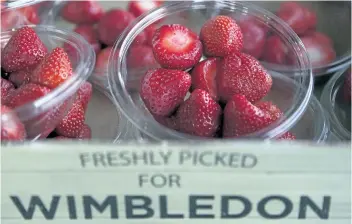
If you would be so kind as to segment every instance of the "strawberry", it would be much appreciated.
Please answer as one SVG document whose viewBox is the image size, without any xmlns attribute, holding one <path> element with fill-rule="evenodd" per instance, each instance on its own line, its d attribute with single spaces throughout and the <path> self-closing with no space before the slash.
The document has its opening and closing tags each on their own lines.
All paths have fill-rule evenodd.
<svg viewBox="0 0 352 224">
<path fill-rule="evenodd" d="M 94 50 L 96 54 L 98 54 L 101 48 L 101 46 L 99 42 L 98 35 L 97 31 L 93 25 L 78 25 L 73 31 L 79 34 L 89 43 L 90 43 Z"/>
<path fill-rule="evenodd" d="M 56 88 L 69 78 L 71 77 L 72 73 L 72 68 L 70 60 L 67 54 L 63 48 L 57 47 L 50 53 L 49 53 L 33 72 L 31 78 L 31 82 L 43 85 L 48 87 L 52 89 Z"/>
<path fill-rule="evenodd" d="M 277 12 L 277 16 L 279 17 L 285 22 L 299 35 L 304 34 L 312 25 L 312 21 L 306 21 L 308 13 L 299 3 L 295 2 L 283 2 L 280 6 L 279 10 Z M 310 15 L 309 18 L 310 20 Z"/>
<path fill-rule="evenodd" d="M 71 138 L 75 138 L 79 136 L 83 127 L 85 119 L 84 109 L 81 103 L 78 102 L 73 104 L 71 109 L 69 110 L 67 114 L 61 121 L 56 128 L 56 131 L 58 135 L 60 135 Z"/>
<path fill-rule="evenodd" d="M 9 76 L 9 81 L 11 81 L 16 87 L 20 87 L 21 85 L 26 84 L 30 82 L 31 72 L 30 70 L 26 69 L 27 70 L 22 70 L 11 73 L 10 78 Z"/>
<path fill-rule="evenodd" d="M 132 44 L 132 46 L 141 45 L 145 44 L 147 40 L 147 36 L 146 36 L 145 32 L 140 32 L 135 38 Z"/>
<path fill-rule="evenodd" d="M 152 42 L 154 55 L 156 60 L 162 67 L 172 69 L 179 69 L 184 70 L 190 68 L 200 61 L 202 54 L 202 44 L 197 35 L 192 31 L 186 27 L 179 24 L 173 24 L 171 25 L 164 25 L 159 28 L 154 34 Z"/>
<path fill-rule="evenodd" d="M 77 92 L 77 95 L 76 100 L 80 102 L 82 105 L 84 109 L 84 111 L 86 111 L 90 100 L 92 96 L 92 84 L 86 81 L 86 82 L 83 83 Z"/>
<path fill-rule="evenodd" d="M 232 18 L 225 16 L 220 15 L 213 18 L 204 23 L 201 29 L 200 35 L 200 39 L 201 39 L 204 45 L 204 50 L 206 55 L 211 56 L 215 56 L 222 57 L 230 54 L 235 51 L 241 51 L 243 46 L 243 35 L 240 28 L 236 22 Z"/>
<path fill-rule="evenodd" d="M 39 85 L 37 84 L 30 83 L 20 86 L 18 89 L 11 91 L 5 101 L 5 105 L 9 106 L 11 108 L 15 108 L 31 102 L 40 98 L 46 95 L 50 92 L 50 89 L 44 86 Z"/>
<path fill-rule="evenodd" d="M 214 101 L 210 95 L 205 91 L 197 88 L 185 102 L 181 104 L 179 110 L 177 111 L 177 115 L 180 131 L 185 133 L 202 137 L 213 137 L 217 131 L 220 125 L 221 113 L 221 108 L 216 101 Z"/>
<path fill-rule="evenodd" d="M 100 41 L 109 46 L 114 44 L 114 43 L 122 33 L 128 25 L 134 21 L 135 17 L 130 12 L 120 9 L 112 9 L 104 14 L 100 20 L 98 24 L 98 33 Z"/>
<path fill-rule="evenodd" d="M 1 100 L 4 101 L 5 101 L 10 92 L 11 91 L 15 89 L 14 85 L 12 83 L 5 79 L 1 78 Z"/>
<path fill-rule="evenodd" d="M 293 134 L 289 132 L 286 132 L 286 133 L 279 137 L 278 140 L 296 140 L 296 136 Z"/>
<path fill-rule="evenodd" d="M 24 25 L 28 25 L 28 21 L 27 19 L 19 10 L 15 9 L 13 10 L 8 10 L 3 12 L 2 10 L 1 15 L 1 31 L 3 31 L 10 30 L 14 28 L 23 26 Z"/>
<path fill-rule="evenodd" d="M 263 53 L 263 57 L 264 61 L 271 63 L 279 64 L 282 65 L 286 64 L 286 57 L 288 52 L 288 48 L 287 47 L 283 42 L 279 36 L 272 36 L 268 38 L 265 44 L 265 49 Z"/>
<path fill-rule="evenodd" d="M 133 46 L 129 51 L 127 58 L 127 61 L 129 68 L 140 68 L 149 69 L 157 67 L 157 63 L 154 57 L 153 50 L 151 47 L 144 45 L 136 45 L 138 46 Z"/>
<path fill-rule="evenodd" d="M 17 10 L 24 15 L 28 22 L 27 24 L 39 24 L 41 22 L 36 8 L 32 6 L 26 6 L 28 7 L 24 7 Z"/>
<path fill-rule="evenodd" d="M 130 1 L 128 5 L 128 11 L 132 13 L 135 17 L 138 17 L 143 14 L 160 6 L 161 6 L 162 2 L 161 1 L 145 0 L 139 0 L 137 1 Z"/>
<path fill-rule="evenodd" d="M 105 71 L 107 71 L 107 67 L 110 54 L 112 50 L 112 47 L 108 47 L 100 51 L 98 55 L 97 56 L 95 67 L 95 71 L 99 73 L 104 74 Z"/>
<path fill-rule="evenodd" d="M 161 124 L 171 129 L 178 131 L 179 129 L 177 118 L 174 116 L 167 117 L 163 116 L 153 115 L 154 119 Z"/>
<path fill-rule="evenodd" d="M 330 37 L 320 32 L 316 31 L 311 31 L 306 34 L 303 36 L 307 36 L 311 37 L 320 44 L 322 45 L 326 45 L 333 46 L 333 42 Z"/>
<path fill-rule="evenodd" d="M 255 102 L 261 99 L 270 91 L 272 84 L 272 78 L 255 58 L 247 54 L 243 53 L 236 52 L 224 58 L 220 61 L 219 68 L 217 75 L 217 83 L 218 93 L 221 100 L 225 102 L 231 99 L 234 94 L 243 94 L 251 102 Z"/>
<path fill-rule="evenodd" d="M 1 67 L 8 72 L 19 71 L 36 65 L 43 59 L 47 52 L 47 49 L 43 43 L 32 28 L 28 27 L 24 27 L 17 30 L 13 35 L 2 51 L 1 63 Z"/>
<path fill-rule="evenodd" d="M 332 46 L 326 44 L 325 40 L 317 39 L 313 37 L 309 36 L 306 36 L 301 38 L 302 41 L 308 53 L 310 60 L 311 63 L 313 67 L 318 66 L 320 66 L 328 64 L 334 61 L 336 57 L 336 53 Z M 293 61 L 292 57 L 293 56 L 289 55 L 289 60 Z"/>
<path fill-rule="evenodd" d="M 192 88 L 195 89 L 201 89 L 207 91 L 213 99 L 218 100 L 218 93 L 217 89 L 216 78 L 217 66 L 219 59 L 215 58 L 209 58 L 197 64 L 193 69 L 191 74 L 192 78 Z"/>
<path fill-rule="evenodd" d="M 1 136 L 0 140 L 3 141 L 21 141 L 25 140 L 26 136 L 26 133 L 24 125 L 21 122 L 15 113 L 8 107 L 4 105 L 1 105 L 1 112 L 0 110 L 1 118 Z"/>
<path fill-rule="evenodd" d="M 280 119 L 282 116 L 283 118 L 283 113 L 276 105 L 271 102 L 259 102 L 254 105 L 256 106 L 260 109 L 264 111 L 268 112 L 273 120 L 274 121 Z"/>
<path fill-rule="evenodd" d="M 183 71 L 158 68 L 159 69 L 148 70 L 142 79 L 141 84 L 140 93 L 141 97 L 144 102 L 146 106 L 152 114 L 156 115 L 167 116 L 171 114 L 176 108 L 184 99 L 191 85 L 191 76 L 187 73 Z"/>
<path fill-rule="evenodd" d="M 309 8 L 305 7 L 302 6 L 305 14 L 305 16 L 304 14 L 305 20 L 308 24 L 308 29 L 315 29 L 317 24 L 317 17 L 316 13 Z"/>
<path fill-rule="evenodd" d="M 66 139 L 72 139 L 64 136 L 57 136 L 55 137 L 54 138 L 54 139 L 61 140 L 66 140 L 64 139 L 68 140 Z"/>
<path fill-rule="evenodd" d="M 229 100 L 225 108 L 224 113 L 224 122 L 223 135 L 225 138 L 238 137 L 256 132 L 270 125 L 273 121 L 271 114 L 257 107 L 247 100 L 245 96 L 240 94 L 236 94 Z"/>
<path fill-rule="evenodd" d="M 245 17 L 238 21 L 238 23 L 241 29 L 243 36 L 243 52 L 251 55 L 256 58 L 260 58 L 263 52 L 265 44 L 267 33 L 267 29 L 261 24 L 253 18 L 251 17 Z"/>
<path fill-rule="evenodd" d="M 81 140 L 86 139 L 91 139 L 92 137 L 91 132 L 91 128 L 86 124 L 84 124 L 78 136 L 76 137 Z"/>
<path fill-rule="evenodd" d="M 157 26 L 154 24 L 152 24 L 148 26 L 144 31 L 144 32 L 146 36 L 146 41 L 145 41 L 147 45 L 152 46 L 152 42 L 155 31 L 157 30 Z"/>
<path fill-rule="evenodd" d="M 84 1 L 68 1 L 63 7 L 61 11 L 61 16 L 66 20 L 72 23 L 79 24 L 93 24 L 99 21 L 100 20 L 104 13 L 103 9 L 98 1 L 92 0 L 86 0 Z"/>
<path fill-rule="evenodd" d="M 351 85 L 351 68 L 350 68 L 347 73 L 346 75 L 344 84 L 343 89 L 343 93 L 345 100 L 347 103 L 351 103 L 351 94 L 352 90 Z"/>
</svg>

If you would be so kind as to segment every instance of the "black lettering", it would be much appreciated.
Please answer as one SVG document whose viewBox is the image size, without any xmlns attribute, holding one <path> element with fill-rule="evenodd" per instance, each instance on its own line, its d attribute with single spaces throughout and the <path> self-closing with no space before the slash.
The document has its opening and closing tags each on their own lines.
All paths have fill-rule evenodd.
<svg viewBox="0 0 352 224">
<path fill-rule="evenodd" d="M 241 164 L 242 168 L 252 168 L 256 166 L 257 164 L 257 157 L 255 155 L 249 154 L 243 154 L 242 158 L 242 162 Z"/>
<path fill-rule="evenodd" d="M 142 164 L 144 165 L 148 165 L 148 156 L 147 152 L 143 151 L 139 151 L 142 153 L 140 155 L 139 152 L 134 152 L 132 155 L 133 164 L 136 165 L 138 165 L 139 162 L 137 161 L 142 160 Z"/>
<path fill-rule="evenodd" d="M 192 155 L 190 151 L 181 151 L 179 154 L 179 164 L 182 165 L 186 162 L 184 161 L 190 160 L 192 157 Z"/>
<path fill-rule="evenodd" d="M 199 163 L 204 166 L 208 167 L 212 166 L 212 163 L 211 162 L 207 162 L 205 159 L 206 156 L 208 156 L 212 157 L 212 152 L 202 152 L 201 154 L 200 152 L 199 159 Z"/>
<path fill-rule="evenodd" d="M 163 162 L 164 165 L 168 165 L 169 164 L 169 160 L 172 154 L 172 151 L 168 151 L 166 152 L 160 151 L 160 155 L 163 161 Z"/>
<path fill-rule="evenodd" d="M 17 196 L 10 196 L 10 198 L 22 216 L 25 220 L 31 220 L 33 217 L 36 208 L 37 206 L 42 213 L 45 218 L 45 219 L 50 220 L 54 219 L 60 199 L 60 196 L 53 196 L 51 200 L 49 209 L 48 210 L 42 201 L 39 196 L 31 196 L 29 204 L 28 209 L 25 208 L 21 201 L 21 199 Z"/>
<path fill-rule="evenodd" d="M 180 180 L 180 176 L 176 174 L 170 174 L 169 177 L 169 187 L 173 187 L 175 186 L 180 188 L 181 187 Z"/>
<path fill-rule="evenodd" d="M 99 213 L 103 213 L 109 206 L 110 208 L 110 218 L 113 219 L 118 219 L 118 211 L 117 200 L 116 196 L 107 196 L 103 202 L 101 203 L 97 202 L 92 196 L 86 195 L 87 196 L 83 196 L 83 201 L 84 213 L 85 219 L 91 219 L 93 218 L 92 213 L 92 207 L 94 207 Z"/>
<path fill-rule="evenodd" d="M 149 152 L 148 155 L 149 153 L 149 157 L 150 165 L 152 165 L 156 166 L 161 165 L 160 161 L 157 161 L 156 157 L 155 159 L 156 155 L 153 153 L 155 152 Z"/>
<path fill-rule="evenodd" d="M 67 205 L 69 214 L 69 218 L 72 220 L 73 219 L 77 219 L 77 212 L 75 198 L 74 196 L 67 196 Z"/>
<path fill-rule="evenodd" d="M 264 198 L 258 203 L 258 205 L 257 210 L 260 215 L 265 218 L 270 219 L 280 219 L 284 218 L 290 214 L 292 212 L 293 206 L 292 202 L 287 198 L 283 196 L 269 196 Z M 270 214 L 270 213 L 266 211 L 266 204 L 270 202 L 270 201 L 274 201 L 274 200 L 282 202 L 284 204 L 284 208 L 282 212 L 279 214 Z"/>
<path fill-rule="evenodd" d="M 130 157 L 129 156 L 129 152 L 127 151 L 123 151 L 119 153 L 120 160 L 124 161 L 119 165 L 124 166 L 129 166 L 131 163 L 132 162 Z"/>
<path fill-rule="evenodd" d="M 331 202 L 331 197 L 329 196 L 324 196 L 323 199 L 322 208 L 319 208 L 319 207 L 312 199 L 307 196 L 302 196 L 300 199 L 300 201 L 298 219 L 306 219 L 308 206 L 309 207 L 310 207 L 317 216 L 321 219 L 327 219 L 329 218 L 329 214 Z"/>
<path fill-rule="evenodd" d="M 106 155 L 106 159 L 109 166 L 116 166 L 120 165 L 118 163 L 117 153 L 115 152 L 107 152 Z"/>
<path fill-rule="evenodd" d="M 107 165 L 106 158 L 104 153 L 93 153 L 93 158 L 94 166 L 97 167 L 101 165 L 101 166 L 106 167 Z"/>
<path fill-rule="evenodd" d="M 227 165 L 226 158 L 228 154 L 227 153 L 223 153 L 217 152 L 215 154 L 215 160 L 214 165 L 217 166 L 221 165 L 222 166 L 226 167 Z"/>
<path fill-rule="evenodd" d="M 184 217 L 184 215 L 182 214 L 171 214 L 167 211 L 169 211 L 168 206 L 167 200 L 167 196 L 163 195 L 159 196 L 160 214 L 160 218 L 163 219 L 183 219 Z"/>
<path fill-rule="evenodd" d="M 150 208 L 152 201 L 149 197 L 138 195 L 134 196 L 125 196 L 125 206 L 126 218 L 129 219 L 144 219 L 153 217 L 154 213 L 154 210 Z M 146 212 L 143 214 L 135 214 L 135 212 L 134 211 L 139 209 L 139 210 L 143 210 Z M 137 205 L 133 202 L 138 201 L 138 200 L 142 202 L 141 204 Z"/>
<path fill-rule="evenodd" d="M 230 219 L 241 218 L 245 217 L 250 213 L 252 209 L 252 205 L 250 201 L 246 198 L 241 196 L 222 196 L 221 199 L 221 218 L 226 219 Z M 241 212 L 237 213 L 230 213 L 229 205 L 230 201 L 238 201 L 243 204 L 243 208 Z"/>
<path fill-rule="evenodd" d="M 233 168 L 237 168 L 238 166 L 239 160 L 239 156 L 241 156 L 237 153 L 230 153 L 229 158 L 229 166 Z"/>
<path fill-rule="evenodd" d="M 88 153 L 80 153 L 79 155 L 81 166 L 82 167 L 86 167 L 86 163 L 88 163 L 89 159 L 90 158 Z"/>
<path fill-rule="evenodd" d="M 213 205 L 211 204 L 206 204 L 200 205 L 198 202 L 201 200 L 214 200 L 214 196 L 210 195 L 190 195 L 189 200 L 189 218 L 194 219 L 200 218 L 203 219 L 213 219 L 215 216 L 212 214 L 198 214 L 198 211 L 201 210 L 209 210 L 213 208 Z"/>
</svg>

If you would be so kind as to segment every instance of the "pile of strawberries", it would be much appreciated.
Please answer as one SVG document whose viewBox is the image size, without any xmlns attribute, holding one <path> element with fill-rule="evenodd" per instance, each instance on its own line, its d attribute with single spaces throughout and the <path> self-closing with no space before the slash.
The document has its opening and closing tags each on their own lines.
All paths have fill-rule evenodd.
<svg viewBox="0 0 352 224">
<path fill-rule="evenodd" d="M 240 27 L 233 18 L 225 16 L 216 16 L 208 21 L 203 25 L 199 36 L 190 29 L 180 24 L 163 25 L 155 31 L 152 40 L 152 48 L 155 59 L 162 68 L 149 69 L 140 81 L 140 95 L 146 106 L 150 112 L 158 122 L 172 129 L 192 135 L 209 138 L 238 138 L 255 132 L 267 127 L 274 122 L 283 117 L 283 113 L 274 103 L 262 100 L 270 91 L 272 84 L 272 78 L 255 57 L 242 52 L 244 36 Z M 285 133 L 279 139 L 295 139 L 294 135 L 290 133 Z"/>
<path fill-rule="evenodd" d="M 326 35 L 320 32 L 316 31 L 317 17 L 315 12 L 299 3 L 295 2 L 283 2 L 278 10 L 275 14 L 279 17 L 291 27 L 301 39 L 306 48 L 313 67 L 326 65 L 334 61 L 336 56 L 332 40 Z M 287 45 L 282 41 L 281 37 L 274 34 L 269 35 L 267 26 L 257 21 L 251 17 L 247 16 L 239 19 L 238 22 L 244 37 L 244 52 L 245 52 L 263 61 L 283 65 L 291 65 L 297 63 L 291 56 L 294 56 Z"/>
<path fill-rule="evenodd" d="M 113 45 L 118 38 L 128 25 L 129 25 L 139 16 L 161 5 L 163 1 L 146 1 L 142 0 L 129 2 L 128 5 L 127 10 L 116 8 L 111 9 L 105 12 L 99 2 L 92 0 L 86 1 L 68 1 L 63 7 L 60 14 L 62 18 L 71 23 L 76 24 L 74 31 L 84 37 L 93 47 L 97 55 L 95 70 L 97 74 L 105 75 L 105 72 L 107 68 L 107 62 Z M 144 68 L 148 66 L 155 67 L 156 64 L 151 47 L 151 38 L 156 28 L 153 24 L 143 32 L 138 35 L 134 42 L 133 47 L 130 51 L 129 58 L 129 66 L 136 68 Z"/>
<path fill-rule="evenodd" d="M 51 137 L 62 138 L 71 138 L 84 139 L 91 138 L 91 131 L 89 127 L 85 122 L 85 112 L 92 94 L 92 87 L 90 83 L 86 82 L 82 85 L 72 100 L 70 97 L 70 102 L 73 101 L 73 106 L 68 108 L 69 102 L 65 102 L 60 105 L 29 120 L 20 121 L 14 109 L 39 99 L 45 96 L 72 76 L 72 66 L 68 55 L 63 48 L 57 47 L 50 52 L 36 33 L 35 30 L 29 27 L 24 27 L 17 30 L 2 50 L 1 63 L 1 140 L 8 141 L 20 141 L 26 139 L 27 137 L 32 138 L 41 133 L 41 138 Z M 54 124 L 58 124 L 56 127 L 52 127 Z"/>
</svg>

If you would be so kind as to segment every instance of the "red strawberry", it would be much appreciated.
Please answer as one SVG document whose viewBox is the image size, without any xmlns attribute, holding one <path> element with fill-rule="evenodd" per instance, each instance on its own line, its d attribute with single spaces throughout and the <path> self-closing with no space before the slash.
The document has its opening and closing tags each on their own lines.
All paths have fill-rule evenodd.
<svg viewBox="0 0 352 224">
<path fill-rule="evenodd" d="M 31 82 L 43 85 L 48 87 L 52 89 L 56 88 L 69 78 L 71 77 L 72 73 L 72 68 L 70 60 L 67 54 L 63 48 L 56 48 L 44 58 L 44 59 L 33 72 L 31 78 Z"/>
<path fill-rule="evenodd" d="M 11 91 L 15 89 L 14 85 L 12 83 L 5 79 L 1 78 L 1 100 L 4 101 L 5 101 L 10 92 Z"/>
<path fill-rule="evenodd" d="M 283 42 L 279 36 L 272 36 L 268 38 L 265 45 L 265 49 L 263 53 L 263 57 L 264 61 L 271 63 L 279 64 L 282 65 L 286 64 L 286 57 L 288 52 L 288 48 L 287 47 Z"/>
<path fill-rule="evenodd" d="M 179 122 L 180 131 L 185 133 L 202 137 L 213 137 L 217 131 L 220 125 L 221 108 L 216 101 L 215 102 L 207 92 L 203 90 L 197 89 L 191 95 L 189 99 L 182 103 L 177 113 L 178 122 Z"/>
<path fill-rule="evenodd" d="M 67 114 L 58 125 L 56 128 L 57 135 L 58 134 L 66 137 L 75 138 L 79 136 L 83 127 L 85 119 L 84 109 L 82 105 L 79 103 L 74 103 L 71 108 Z"/>
<path fill-rule="evenodd" d="M 217 75 L 217 83 L 218 93 L 222 101 L 229 101 L 234 94 L 243 94 L 251 102 L 255 102 L 261 99 L 269 92 L 272 85 L 272 78 L 254 57 L 244 53 L 236 52 L 224 58 L 220 61 L 219 68 Z"/>
<path fill-rule="evenodd" d="M 174 24 L 170 25 L 164 25 L 157 30 L 154 35 L 152 40 L 154 56 L 157 61 L 162 67 L 172 69 L 180 69 L 184 70 L 189 68 L 193 66 L 198 63 L 202 55 L 202 44 L 197 35 L 192 31 L 186 27 L 179 24 Z"/>
<path fill-rule="evenodd" d="M 88 82 L 84 82 L 81 86 L 77 92 L 77 101 L 79 101 L 82 105 L 85 111 L 86 111 L 87 108 L 90 100 L 92 96 L 92 84 Z"/>
<path fill-rule="evenodd" d="M 91 128 L 86 124 L 84 124 L 77 138 L 82 140 L 85 139 L 91 139 L 92 137 L 91 132 Z"/>
<path fill-rule="evenodd" d="M 144 102 L 146 106 L 152 114 L 156 115 L 167 116 L 171 114 L 176 108 L 184 99 L 191 85 L 191 76 L 187 73 L 183 71 L 158 68 L 160 69 L 148 70 L 142 79 L 141 84 L 141 97 Z"/>
<path fill-rule="evenodd" d="M 238 137 L 256 132 L 266 127 L 271 124 L 273 120 L 270 114 L 254 105 L 249 101 L 248 101 L 244 95 L 237 94 L 232 97 L 227 104 L 224 111 L 224 124 L 223 135 L 225 138 L 234 137 Z"/>
<path fill-rule="evenodd" d="M 349 103 L 351 103 L 351 94 L 352 90 L 351 85 L 351 68 L 350 68 L 347 73 L 346 76 L 343 89 L 345 101 Z"/>
<path fill-rule="evenodd" d="M 96 54 L 100 52 L 101 46 L 99 42 L 98 35 L 97 31 L 93 25 L 78 25 L 73 31 L 81 35 L 87 42 L 91 44 L 96 53 Z"/>
<path fill-rule="evenodd" d="M 178 131 L 179 129 L 177 119 L 175 116 L 167 117 L 163 116 L 153 115 L 154 119 L 161 124 L 171 129 Z"/>
<path fill-rule="evenodd" d="M 96 72 L 98 72 L 102 74 L 107 70 L 107 66 L 110 54 L 112 50 L 112 47 L 108 47 L 100 51 L 98 55 L 97 56 L 95 67 Z"/>
<path fill-rule="evenodd" d="M 127 61 L 129 68 L 140 68 L 149 69 L 157 67 L 157 63 L 154 57 L 153 51 L 151 47 L 144 45 L 136 45 L 138 46 L 133 46 L 129 51 L 127 58 Z"/>
<path fill-rule="evenodd" d="M 326 45 L 333 46 L 333 42 L 330 37 L 320 32 L 316 31 L 311 31 L 304 35 L 306 38 L 307 36 L 313 38 L 319 43 L 323 45 Z"/>
<path fill-rule="evenodd" d="M 157 29 L 157 26 L 153 24 L 151 25 L 149 25 L 144 31 L 144 32 L 146 36 L 146 44 L 150 46 L 152 46 L 152 42 L 154 34 Z"/>
<path fill-rule="evenodd" d="M 286 132 L 286 133 L 279 137 L 278 140 L 296 140 L 296 136 L 293 134 L 289 132 Z"/>
<path fill-rule="evenodd" d="M 14 72 L 10 74 L 9 81 L 11 81 L 16 87 L 20 87 L 21 85 L 26 84 L 30 82 L 31 72 L 30 70 L 26 69 L 27 70 L 22 70 Z"/>
<path fill-rule="evenodd" d="M 13 35 L 2 51 L 2 55 L 1 66 L 3 68 L 8 72 L 19 71 L 33 66 L 39 63 L 44 57 L 47 52 L 45 45 L 43 43 L 32 28 L 28 27 L 23 27 L 18 30 Z"/>
<path fill-rule="evenodd" d="M 0 110 L 1 118 L 1 136 L 0 140 L 3 141 L 21 141 L 25 140 L 26 136 L 25 128 L 24 126 L 16 115 L 12 111 L 9 107 L 2 105 L 1 106 L 1 112 Z"/>
<path fill-rule="evenodd" d="M 256 106 L 260 109 L 264 111 L 268 112 L 273 120 L 274 121 L 281 118 L 283 116 L 283 112 L 275 105 L 271 102 L 259 102 L 254 105 Z"/>
<path fill-rule="evenodd" d="M 206 55 L 223 57 L 235 51 L 241 51 L 243 46 L 243 35 L 240 28 L 234 20 L 228 16 L 224 16 L 220 15 L 207 21 L 203 26 L 200 33 L 200 37 L 204 45 L 204 50 Z"/>
<path fill-rule="evenodd" d="M 254 19 L 255 18 L 250 17 L 246 17 L 241 20 L 238 23 L 240 27 L 243 34 L 243 51 L 246 53 L 251 55 L 256 58 L 260 58 L 263 52 L 265 44 L 267 33 L 267 31 L 265 27 Z"/>
<path fill-rule="evenodd" d="M 299 3 L 295 2 L 283 2 L 280 6 L 280 7 L 277 13 L 278 17 L 279 17 L 285 22 L 299 35 L 305 33 L 312 25 L 312 21 L 307 21 L 307 16 L 308 14 L 306 10 Z"/>
<path fill-rule="evenodd" d="M 147 40 L 147 38 L 145 32 L 140 32 L 136 37 L 133 42 L 132 45 L 132 46 L 141 45 L 145 44 Z"/>
<path fill-rule="evenodd" d="M 46 95 L 50 92 L 50 89 L 46 87 L 36 84 L 30 83 L 20 86 L 18 89 L 11 91 L 5 101 L 5 105 L 9 106 L 11 108 L 15 108 L 38 99 Z"/>
<path fill-rule="evenodd" d="M 161 1 L 144 0 L 140 0 L 138 1 L 130 1 L 128 5 L 128 11 L 132 13 L 135 17 L 138 17 L 143 14 L 155 8 L 159 7 L 162 3 Z"/>
<path fill-rule="evenodd" d="M 68 1 L 64 6 L 61 11 L 61 15 L 64 19 L 68 21 L 76 24 L 80 24 L 84 23 L 87 24 L 91 24 L 95 23 L 99 21 L 103 15 L 104 11 L 99 2 L 94 0 L 88 0 L 84 1 Z"/>
<path fill-rule="evenodd" d="M 314 39 L 316 38 L 309 36 L 305 36 L 307 37 L 302 37 L 301 39 L 308 53 L 310 60 L 311 63 L 313 67 L 318 66 L 320 66 L 328 64 L 334 61 L 336 57 L 336 53 L 332 46 L 328 45 L 323 41 L 320 39 Z M 290 60 L 294 60 L 290 58 L 293 57 L 289 55 Z"/>
<path fill-rule="evenodd" d="M 9 10 L 7 11 L 1 12 L 1 31 L 11 30 L 13 28 L 19 27 L 27 24 L 27 20 L 24 15 L 17 10 Z"/>
<path fill-rule="evenodd" d="M 112 9 L 104 14 L 100 20 L 98 26 L 98 33 L 100 41 L 107 45 L 113 45 L 114 43 L 118 38 L 129 24 L 133 22 L 135 18 L 130 12 L 124 10 L 118 9 Z"/>
<path fill-rule="evenodd" d="M 303 7 L 303 8 L 305 15 L 305 20 L 308 24 L 308 29 L 315 29 L 317 24 L 317 16 L 315 12 L 314 12 L 310 9 L 306 7 Z"/>
<path fill-rule="evenodd" d="M 191 74 L 192 78 L 192 88 L 195 89 L 201 89 L 207 91 L 213 99 L 218 100 L 218 94 L 216 80 L 217 65 L 219 60 L 216 58 L 209 58 L 197 64 L 193 69 Z"/>
<path fill-rule="evenodd" d="M 35 7 L 31 6 L 26 6 L 28 7 L 25 7 L 18 9 L 20 13 L 21 13 L 27 18 L 28 22 L 27 24 L 39 24 L 41 22 L 37 11 Z"/>
</svg>

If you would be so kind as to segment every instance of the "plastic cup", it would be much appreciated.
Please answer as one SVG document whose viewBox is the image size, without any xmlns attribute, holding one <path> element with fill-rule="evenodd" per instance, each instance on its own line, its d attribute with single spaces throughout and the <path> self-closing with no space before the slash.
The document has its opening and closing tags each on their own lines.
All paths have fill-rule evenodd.
<svg viewBox="0 0 352 224">
<path fill-rule="evenodd" d="M 56 88 L 52 90 L 49 94 L 34 101 L 13 109 L 13 112 L 18 116 L 20 120 L 25 126 L 28 140 L 33 140 L 41 138 L 46 138 L 48 134 L 52 131 L 65 115 L 67 111 L 71 108 L 72 103 L 76 93 L 79 88 L 89 77 L 94 67 L 95 59 L 95 53 L 91 46 L 80 36 L 72 32 L 60 30 L 49 26 L 32 26 L 38 35 L 47 47 L 49 52 L 56 47 L 61 47 L 65 44 L 71 48 L 68 54 L 71 60 L 73 71 L 72 77 Z M 4 47 L 14 33 L 15 29 L 1 33 L 1 48 Z M 7 113 L 1 115 L 1 122 L 6 122 L 8 115 Z"/>
<path fill-rule="evenodd" d="M 178 23 L 186 26 L 195 32 L 199 32 L 205 21 L 217 15 L 225 15 L 230 16 L 236 19 L 246 17 L 253 19 L 262 26 L 272 32 L 277 34 L 290 50 L 297 66 L 296 72 L 288 75 L 268 70 L 273 79 L 273 86 L 266 99 L 272 100 L 284 113 L 284 118 L 275 122 L 268 127 L 256 132 L 243 137 L 243 138 L 270 139 L 276 138 L 292 128 L 302 116 L 307 108 L 312 93 L 313 85 L 313 78 L 309 60 L 307 53 L 302 43 L 296 34 L 284 23 L 274 15 L 269 12 L 249 3 L 233 1 L 194 1 L 190 2 L 185 2 L 171 3 L 155 10 L 141 17 L 133 24 L 128 27 L 115 44 L 109 60 L 109 84 L 115 104 L 129 120 L 133 124 L 138 128 L 142 135 L 154 140 L 177 139 L 201 139 L 199 138 L 169 129 L 155 121 L 149 112 L 145 107 L 139 96 L 139 85 L 141 77 L 148 68 L 136 69 L 131 67 L 126 63 L 130 47 L 136 36 L 148 26 L 157 22 L 157 27 L 165 24 Z"/>
<path fill-rule="evenodd" d="M 346 69 L 335 73 L 326 85 L 323 90 L 320 100 L 327 113 L 330 120 L 331 126 L 331 131 L 334 136 L 336 141 L 351 141 L 351 102 L 348 102 L 344 97 L 344 86 L 346 74 L 350 70 Z"/>
</svg>

